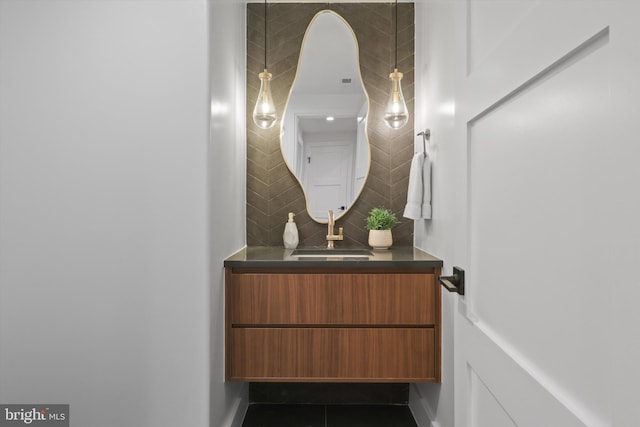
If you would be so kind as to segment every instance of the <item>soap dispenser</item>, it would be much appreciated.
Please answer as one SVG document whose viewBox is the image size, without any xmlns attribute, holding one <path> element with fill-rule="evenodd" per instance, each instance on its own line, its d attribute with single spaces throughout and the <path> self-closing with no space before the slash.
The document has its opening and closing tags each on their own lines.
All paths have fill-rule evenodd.
<svg viewBox="0 0 640 427">
<path fill-rule="evenodd" d="M 295 249 L 299 243 L 299 239 L 298 230 L 293 218 L 295 213 L 291 212 L 288 215 L 288 220 L 285 226 L 283 237 L 283 241 L 285 249 Z"/>
</svg>

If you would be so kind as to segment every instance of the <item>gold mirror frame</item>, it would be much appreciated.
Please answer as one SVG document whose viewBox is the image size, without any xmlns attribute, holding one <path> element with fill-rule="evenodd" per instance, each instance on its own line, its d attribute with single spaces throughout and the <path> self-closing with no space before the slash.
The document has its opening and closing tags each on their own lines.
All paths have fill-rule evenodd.
<svg viewBox="0 0 640 427">
<path fill-rule="evenodd" d="M 362 119 L 363 144 L 366 148 L 366 166 L 362 180 L 355 189 L 357 162 L 357 129 L 359 120 L 356 124 L 356 140 L 353 144 L 354 148 L 352 188 L 352 197 L 345 202 L 344 210 L 339 210 L 338 205 L 334 211 L 336 220 L 343 216 L 355 205 L 363 190 L 368 179 L 371 167 L 371 147 L 369 139 L 367 122 L 371 109 L 371 102 L 362 77 L 360 59 L 360 47 L 354 30 L 341 15 L 332 10 L 324 9 L 315 14 L 308 25 L 304 35 L 297 63 L 295 76 L 287 97 L 280 130 L 280 149 L 286 165 L 289 170 L 296 179 L 304 195 L 307 213 L 311 219 L 320 224 L 326 224 L 329 220 L 318 215 L 314 215 L 310 206 L 310 190 L 304 186 L 304 177 L 298 173 L 292 163 L 297 161 L 295 157 L 291 159 L 284 145 L 285 123 L 291 120 L 296 121 L 298 116 L 290 117 L 289 107 L 299 78 L 301 66 L 309 34 L 314 24 L 319 17 L 325 14 L 329 14 L 338 18 L 350 32 L 355 50 L 355 60 L 358 82 L 364 97 L 363 107 L 366 106 L 366 112 Z M 293 138 L 296 139 L 297 129 L 293 128 L 294 134 Z M 326 209 L 325 216 L 330 209 Z"/>
</svg>

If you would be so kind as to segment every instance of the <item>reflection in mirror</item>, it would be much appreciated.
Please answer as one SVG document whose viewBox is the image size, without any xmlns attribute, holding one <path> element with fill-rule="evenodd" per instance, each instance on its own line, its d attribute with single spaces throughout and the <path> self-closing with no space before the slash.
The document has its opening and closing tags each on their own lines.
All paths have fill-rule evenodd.
<svg viewBox="0 0 640 427">
<path fill-rule="evenodd" d="M 317 14 L 309 25 L 303 41 L 296 77 L 290 93 L 282 123 L 281 144 L 282 153 L 289 168 L 301 184 L 304 192 L 310 217 L 318 222 L 328 222 L 328 210 L 334 210 L 336 219 L 343 215 L 354 203 L 362 190 L 369 170 L 370 156 L 366 130 L 368 99 L 360 76 L 358 46 L 353 31 L 341 17 L 332 11 L 322 11 Z"/>
</svg>

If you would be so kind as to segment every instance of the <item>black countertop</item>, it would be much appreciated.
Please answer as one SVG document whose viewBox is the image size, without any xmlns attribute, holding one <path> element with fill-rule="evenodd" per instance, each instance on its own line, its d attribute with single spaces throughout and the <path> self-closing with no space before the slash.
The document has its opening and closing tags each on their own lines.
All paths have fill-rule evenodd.
<svg viewBox="0 0 640 427">
<path fill-rule="evenodd" d="M 244 248 L 227 258 L 224 262 L 224 267 L 243 268 L 316 268 L 320 267 L 341 268 L 352 268 L 356 267 L 373 268 L 437 268 L 442 267 L 443 261 L 419 249 L 408 246 L 391 247 L 387 250 L 370 250 L 370 256 L 342 256 L 339 251 L 349 248 L 336 248 L 335 253 L 328 250 L 321 255 L 313 256 L 299 257 L 292 255 L 294 250 L 281 247 L 252 246 Z M 321 248 L 297 248 L 304 250 Z M 368 248 L 353 248 L 363 250 Z"/>
</svg>

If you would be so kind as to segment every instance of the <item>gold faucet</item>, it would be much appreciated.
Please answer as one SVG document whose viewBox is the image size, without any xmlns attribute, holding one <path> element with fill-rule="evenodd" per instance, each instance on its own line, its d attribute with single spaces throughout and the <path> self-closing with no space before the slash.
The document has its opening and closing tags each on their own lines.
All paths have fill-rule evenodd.
<svg viewBox="0 0 640 427">
<path fill-rule="evenodd" d="M 328 243 L 327 248 L 333 250 L 335 241 L 341 241 L 344 239 L 343 232 L 343 227 L 339 227 L 338 235 L 334 235 L 334 227 L 335 225 L 334 214 L 332 210 L 329 210 L 328 215 L 328 232 L 326 238 Z"/>
</svg>

